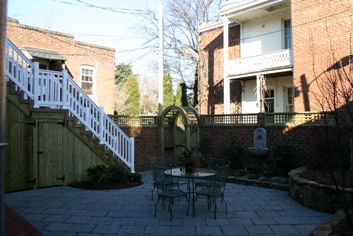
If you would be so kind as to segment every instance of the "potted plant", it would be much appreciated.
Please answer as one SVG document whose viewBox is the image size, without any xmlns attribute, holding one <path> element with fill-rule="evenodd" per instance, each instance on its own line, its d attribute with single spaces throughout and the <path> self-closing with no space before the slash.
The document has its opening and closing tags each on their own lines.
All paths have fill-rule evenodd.
<svg viewBox="0 0 353 236">
<path fill-rule="evenodd" d="M 195 147 L 190 147 L 190 148 L 183 146 L 178 146 L 180 152 L 177 158 L 177 163 L 181 168 L 185 168 L 185 172 L 188 173 L 192 173 L 197 171 L 200 157 L 201 157 L 201 152 L 200 154 L 199 148 Z"/>
</svg>

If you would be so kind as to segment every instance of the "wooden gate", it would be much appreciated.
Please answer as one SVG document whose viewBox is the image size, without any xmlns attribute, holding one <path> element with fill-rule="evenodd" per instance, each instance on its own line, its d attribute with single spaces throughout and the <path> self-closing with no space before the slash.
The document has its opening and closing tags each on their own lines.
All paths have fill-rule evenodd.
<svg viewBox="0 0 353 236">
<path fill-rule="evenodd" d="M 173 134 L 174 144 L 175 147 L 180 146 L 198 147 L 199 146 L 198 127 L 190 127 L 189 142 L 187 145 L 186 140 L 186 132 L 183 122 L 182 124 L 182 119 L 178 119 L 177 124 L 173 130 Z M 180 152 L 176 148 L 175 152 L 176 154 Z"/>
<path fill-rule="evenodd" d="M 38 137 L 37 145 L 37 149 L 35 154 L 37 155 L 37 166 L 35 162 L 35 168 L 37 167 L 39 171 L 36 171 L 38 179 L 38 188 L 54 186 L 63 185 L 65 178 L 63 162 L 64 145 L 63 144 L 63 125 L 56 123 L 38 122 L 37 127 Z"/>
</svg>

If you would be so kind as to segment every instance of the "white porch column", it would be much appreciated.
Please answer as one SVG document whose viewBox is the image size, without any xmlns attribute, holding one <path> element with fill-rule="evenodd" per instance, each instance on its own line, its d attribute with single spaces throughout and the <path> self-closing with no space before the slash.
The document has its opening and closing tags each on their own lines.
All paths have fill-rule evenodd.
<svg viewBox="0 0 353 236">
<path fill-rule="evenodd" d="M 261 91 L 260 86 L 261 88 L 261 83 L 260 78 L 261 80 L 261 76 L 262 75 L 258 74 L 256 76 L 256 102 L 258 110 L 258 112 L 262 112 L 261 96 Z"/>
<path fill-rule="evenodd" d="M 229 61 L 228 55 L 229 49 L 228 51 L 229 45 L 229 19 L 225 16 L 223 16 L 223 43 L 224 63 L 224 114 L 230 114 L 230 84 L 228 74 L 228 59 Z"/>
</svg>

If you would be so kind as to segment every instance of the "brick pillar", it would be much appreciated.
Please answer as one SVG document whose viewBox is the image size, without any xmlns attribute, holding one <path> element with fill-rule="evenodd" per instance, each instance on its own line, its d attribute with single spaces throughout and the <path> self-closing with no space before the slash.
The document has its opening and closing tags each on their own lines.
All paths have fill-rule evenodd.
<svg viewBox="0 0 353 236">
<path fill-rule="evenodd" d="M 257 122 L 260 127 L 263 127 L 265 124 L 265 113 L 258 113 L 257 118 Z"/>
</svg>

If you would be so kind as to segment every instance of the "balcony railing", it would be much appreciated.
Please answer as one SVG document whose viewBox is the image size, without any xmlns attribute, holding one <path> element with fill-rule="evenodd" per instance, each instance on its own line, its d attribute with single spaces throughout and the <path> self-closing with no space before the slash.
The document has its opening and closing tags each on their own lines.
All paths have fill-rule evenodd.
<svg viewBox="0 0 353 236">
<path fill-rule="evenodd" d="M 255 0 L 230 0 L 225 2 L 224 2 L 222 6 L 224 8 L 228 7 L 229 5 L 233 7 L 237 7 L 237 6 L 250 2 Z"/>
<path fill-rule="evenodd" d="M 286 50 L 277 51 L 269 53 L 263 54 L 257 56 L 245 57 L 228 61 L 228 75 L 239 75 L 243 74 L 250 73 L 265 71 L 276 69 L 285 68 L 290 68 L 292 65 L 292 53 L 290 49 L 284 49 Z"/>
</svg>

